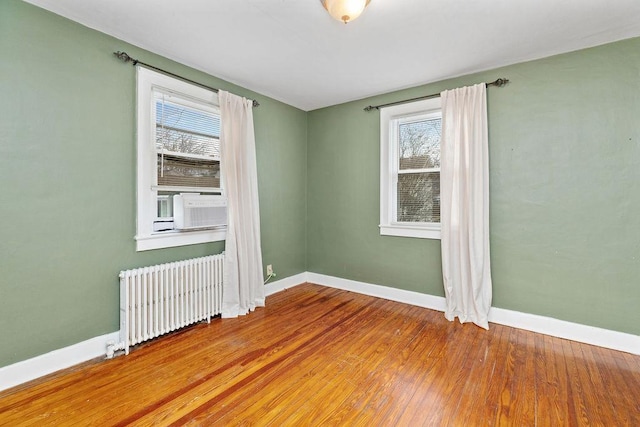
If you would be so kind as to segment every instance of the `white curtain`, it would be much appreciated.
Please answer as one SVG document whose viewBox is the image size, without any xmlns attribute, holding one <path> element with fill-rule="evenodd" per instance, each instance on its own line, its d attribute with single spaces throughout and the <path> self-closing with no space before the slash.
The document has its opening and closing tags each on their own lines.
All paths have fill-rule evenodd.
<svg viewBox="0 0 640 427">
<path fill-rule="evenodd" d="M 489 238 L 489 178 L 487 109 L 486 104 L 486 84 L 479 84 L 474 86 L 441 92 L 443 123 L 441 146 L 441 238 L 443 274 L 446 302 L 445 317 L 452 322 L 458 316 L 460 323 L 471 322 L 488 330 L 488 316 L 491 305 L 492 291 Z"/>
<path fill-rule="evenodd" d="M 221 151 L 224 159 L 222 173 L 228 204 L 228 220 L 225 253 L 224 282 L 222 304 L 222 317 L 235 317 L 246 314 L 259 306 L 264 306 L 265 300 L 260 237 L 260 223 L 252 101 L 221 90 L 219 94 L 221 117 Z"/>
</svg>

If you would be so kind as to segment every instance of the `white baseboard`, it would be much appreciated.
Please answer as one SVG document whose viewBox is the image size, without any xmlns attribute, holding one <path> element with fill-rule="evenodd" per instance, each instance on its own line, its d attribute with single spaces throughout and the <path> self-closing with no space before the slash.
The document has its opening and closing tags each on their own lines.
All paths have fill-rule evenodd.
<svg viewBox="0 0 640 427">
<path fill-rule="evenodd" d="M 640 355 L 640 336 L 566 321 L 549 317 L 492 307 L 489 316 L 489 322 L 497 323 L 547 335 L 630 353 Z"/>
<path fill-rule="evenodd" d="M 40 377 L 104 355 L 106 354 L 106 345 L 108 341 L 113 341 L 117 342 L 119 339 L 119 332 L 111 333 L 89 339 L 85 341 L 13 364 L 0 368 L 0 391 L 4 390 Z"/>
<path fill-rule="evenodd" d="M 548 317 L 531 314 L 500 308 L 492 307 L 489 316 L 489 322 L 505 325 L 561 338 L 640 355 L 640 336 L 566 321 Z M 400 302 L 445 312 L 445 301 L 444 297 L 435 296 L 335 277 L 313 273 L 307 273 L 307 281 L 321 285 L 350 291 Z"/>
<path fill-rule="evenodd" d="M 384 286 L 319 274 L 311 272 L 307 274 L 307 281 L 313 283 L 329 287 L 341 289 L 404 303 L 445 312 L 445 301 L 443 297 L 436 296 Z"/>
<path fill-rule="evenodd" d="M 495 323 L 589 344 L 640 355 L 640 336 L 574 323 L 552 318 L 493 307 L 489 315 L 489 321 Z M 111 341 L 119 342 L 119 332 L 115 332 L 97 337 L 23 361 L 0 368 L 0 391 L 4 390 L 51 373 L 55 372 L 106 354 L 106 342 Z M 309 282 L 328 287 L 336 288 L 427 308 L 443 312 L 445 308 L 445 299 L 441 297 L 325 275 L 309 272 L 305 272 L 266 284 L 266 296 Z"/>
<path fill-rule="evenodd" d="M 305 272 L 292 276 L 279 280 L 268 283 L 265 286 L 265 296 L 272 295 L 279 292 L 299 285 L 307 282 L 307 274 L 308 273 Z"/>
</svg>

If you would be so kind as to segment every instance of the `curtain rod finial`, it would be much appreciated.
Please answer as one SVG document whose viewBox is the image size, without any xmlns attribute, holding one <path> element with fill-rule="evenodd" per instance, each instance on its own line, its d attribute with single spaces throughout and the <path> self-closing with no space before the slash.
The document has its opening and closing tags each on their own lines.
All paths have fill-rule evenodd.
<svg viewBox="0 0 640 427">
<path fill-rule="evenodd" d="M 115 56 L 124 62 L 129 62 L 133 60 L 126 52 L 125 52 L 118 51 L 113 53 Z"/>
</svg>

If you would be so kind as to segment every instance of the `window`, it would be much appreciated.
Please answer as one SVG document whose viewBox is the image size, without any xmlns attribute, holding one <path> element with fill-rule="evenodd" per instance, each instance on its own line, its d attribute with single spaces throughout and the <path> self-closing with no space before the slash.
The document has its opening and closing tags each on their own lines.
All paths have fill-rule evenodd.
<svg viewBox="0 0 640 427">
<path fill-rule="evenodd" d="M 435 98 L 381 109 L 381 179 L 380 234 L 396 236 L 440 239 L 440 144 L 442 121 L 440 98 Z"/>
<path fill-rule="evenodd" d="M 174 221 L 174 196 L 184 193 L 207 195 L 224 199 L 224 190 L 221 175 L 222 160 L 220 150 L 220 118 L 217 93 L 142 67 L 137 68 L 137 126 L 138 130 L 137 153 L 137 251 L 223 240 L 225 236 L 225 226 L 213 229 L 177 230 Z"/>
</svg>

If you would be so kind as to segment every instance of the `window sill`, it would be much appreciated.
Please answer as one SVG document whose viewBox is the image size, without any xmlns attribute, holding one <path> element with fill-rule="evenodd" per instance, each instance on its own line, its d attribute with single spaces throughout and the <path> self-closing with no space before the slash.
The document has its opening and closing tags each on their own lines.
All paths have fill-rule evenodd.
<svg viewBox="0 0 640 427">
<path fill-rule="evenodd" d="M 383 225 L 379 225 L 381 235 L 429 239 L 441 239 L 441 228 L 439 224 L 435 224 L 431 226 L 401 225 L 396 224 L 387 224 Z"/>
<path fill-rule="evenodd" d="M 135 237 L 136 241 L 136 251 L 142 251 L 181 246 L 226 240 L 226 228 L 222 229 L 205 230 L 193 231 L 171 231 Z"/>
</svg>

